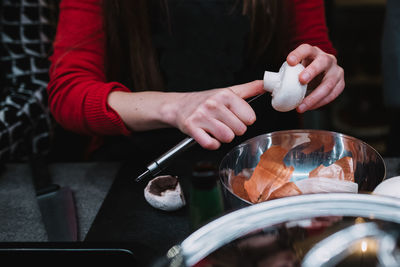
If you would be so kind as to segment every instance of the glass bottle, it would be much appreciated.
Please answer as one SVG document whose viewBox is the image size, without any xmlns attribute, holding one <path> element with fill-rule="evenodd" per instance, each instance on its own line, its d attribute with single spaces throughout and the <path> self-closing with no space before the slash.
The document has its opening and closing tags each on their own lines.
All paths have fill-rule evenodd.
<svg viewBox="0 0 400 267">
<path fill-rule="evenodd" d="M 223 214 L 224 210 L 224 206 L 222 194 L 216 166 L 211 162 L 199 162 L 194 165 L 191 179 L 190 202 L 190 219 L 192 230 L 195 230 L 214 219 Z"/>
</svg>

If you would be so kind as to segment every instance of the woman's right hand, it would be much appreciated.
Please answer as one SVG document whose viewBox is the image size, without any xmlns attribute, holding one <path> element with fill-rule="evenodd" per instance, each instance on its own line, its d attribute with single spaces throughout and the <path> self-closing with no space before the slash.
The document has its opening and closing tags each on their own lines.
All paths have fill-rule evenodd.
<svg viewBox="0 0 400 267">
<path fill-rule="evenodd" d="M 108 101 L 109 106 L 118 113 L 128 128 L 133 131 L 143 131 L 153 129 L 173 126 L 179 129 L 184 133 L 192 137 L 204 148 L 211 150 L 218 149 L 222 143 L 229 143 L 237 136 L 243 135 L 246 131 L 248 126 L 254 123 L 256 119 L 255 113 L 245 99 L 264 93 L 263 86 L 263 81 L 259 80 L 248 83 L 224 88 L 196 92 L 182 93 L 145 92 L 131 93 L 115 91 L 109 94 Z"/>
<path fill-rule="evenodd" d="M 207 149 L 214 150 L 219 148 L 221 143 L 229 143 L 237 136 L 243 135 L 246 131 L 248 126 L 254 123 L 256 119 L 256 115 L 252 108 L 244 99 L 263 93 L 263 81 L 254 81 L 245 84 L 224 88 L 198 92 L 186 93 L 180 95 L 172 105 L 176 105 L 172 114 L 167 120 L 173 126 L 178 128 L 183 132 L 191 136 L 203 147 Z"/>
</svg>

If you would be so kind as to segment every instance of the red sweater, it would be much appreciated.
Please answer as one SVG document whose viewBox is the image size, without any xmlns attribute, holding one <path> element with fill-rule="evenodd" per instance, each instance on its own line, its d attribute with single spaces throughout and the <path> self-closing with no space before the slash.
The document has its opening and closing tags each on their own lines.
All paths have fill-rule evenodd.
<svg viewBox="0 0 400 267">
<path fill-rule="evenodd" d="M 48 85 L 49 105 L 55 119 L 66 129 L 79 133 L 99 136 L 104 135 L 129 135 L 130 131 L 126 127 L 118 114 L 107 105 L 107 96 L 112 90 L 130 91 L 127 87 L 117 82 L 106 82 L 104 70 L 104 33 L 102 29 L 102 21 L 101 0 L 63 0 L 60 5 L 60 11 L 57 31 L 54 46 L 54 51 L 51 57 L 50 81 Z M 290 50 L 303 43 L 315 45 L 329 53 L 336 54 L 328 38 L 323 0 L 293 0 L 295 12 L 289 25 L 293 25 L 288 29 L 292 37 L 290 41 Z"/>
</svg>

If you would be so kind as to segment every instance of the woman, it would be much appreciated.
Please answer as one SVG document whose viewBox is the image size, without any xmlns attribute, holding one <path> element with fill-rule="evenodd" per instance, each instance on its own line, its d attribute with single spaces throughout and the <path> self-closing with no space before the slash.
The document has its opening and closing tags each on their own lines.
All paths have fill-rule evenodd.
<svg viewBox="0 0 400 267">
<path fill-rule="evenodd" d="M 290 65 L 301 63 L 307 66 L 299 78 L 302 83 L 318 82 L 316 88 L 297 109 L 300 113 L 322 106 L 330 102 L 342 92 L 344 85 L 343 71 L 337 64 L 334 55 L 335 51 L 329 41 L 324 16 L 323 0 L 302 1 L 298 0 L 222 1 L 187 1 L 177 0 L 169 1 L 67 0 L 60 3 L 60 14 L 53 55 L 48 90 L 51 109 L 56 120 L 71 131 L 97 136 L 131 136 L 139 147 L 142 143 L 142 133 L 146 133 L 144 140 L 151 140 L 150 131 L 173 127 L 192 137 L 204 148 L 211 150 L 218 149 L 222 143 L 229 143 L 237 136 L 243 135 L 256 119 L 256 114 L 245 99 L 264 93 L 260 79 L 267 68 L 280 65 L 286 57 Z"/>
</svg>

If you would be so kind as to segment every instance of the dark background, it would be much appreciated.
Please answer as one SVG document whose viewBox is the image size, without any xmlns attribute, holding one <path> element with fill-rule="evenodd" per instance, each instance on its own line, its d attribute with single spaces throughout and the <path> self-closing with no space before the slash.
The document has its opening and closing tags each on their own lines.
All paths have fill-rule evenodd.
<svg viewBox="0 0 400 267">
<path fill-rule="evenodd" d="M 384 156 L 398 156 L 400 152 L 392 145 L 393 141 L 390 135 L 390 119 L 389 112 L 385 107 L 383 101 L 381 47 L 385 13 L 385 0 L 326 0 L 327 23 L 330 31 L 330 36 L 334 46 L 338 52 L 338 64 L 344 68 L 346 86 L 344 92 L 331 104 L 317 111 L 308 112 L 305 116 L 305 128 L 318 128 L 331 130 L 347 134 L 358 138 L 368 143 Z"/>
</svg>

